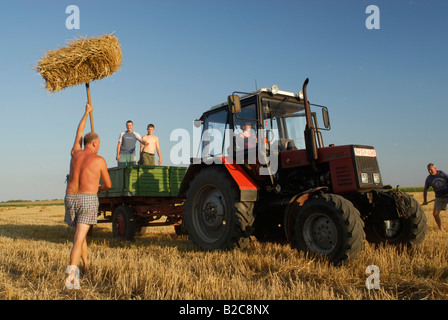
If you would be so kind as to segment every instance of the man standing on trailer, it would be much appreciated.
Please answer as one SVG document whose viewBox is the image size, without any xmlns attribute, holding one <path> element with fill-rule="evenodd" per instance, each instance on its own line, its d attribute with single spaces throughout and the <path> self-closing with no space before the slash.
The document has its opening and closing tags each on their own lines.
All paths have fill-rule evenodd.
<svg viewBox="0 0 448 320">
<path fill-rule="evenodd" d="M 159 140 L 157 136 L 154 135 L 154 130 L 155 128 L 153 124 L 149 124 L 147 127 L 148 134 L 141 139 L 148 144 L 141 144 L 140 153 L 140 161 L 142 165 L 150 165 L 155 166 L 155 151 L 158 155 L 158 164 L 161 165 L 162 163 L 161 152 L 159 144 Z"/>
<path fill-rule="evenodd" d="M 427 167 L 429 174 L 426 179 L 423 194 L 423 201 L 422 205 L 427 205 L 427 189 L 432 185 L 436 197 L 433 211 L 433 215 L 436 222 L 440 230 L 444 232 L 444 229 L 441 222 L 440 213 L 441 210 L 446 210 L 448 202 L 448 175 L 442 171 L 437 169 L 433 163 L 428 163 Z"/>
<path fill-rule="evenodd" d="M 127 120 L 126 125 L 127 131 L 122 132 L 119 137 L 117 148 L 117 154 L 116 158 L 119 167 L 130 165 L 134 165 L 137 164 L 135 152 L 136 140 L 145 145 L 147 145 L 146 141 L 142 141 L 142 137 L 138 133 L 133 131 L 134 126 L 132 120 Z"/>
<path fill-rule="evenodd" d="M 87 233 L 91 225 L 97 224 L 98 207 L 99 203 L 97 193 L 111 188 L 111 180 L 108 171 L 106 162 L 103 157 L 97 155 L 100 145 L 100 139 L 97 134 L 93 132 L 87 133 L 84 137 L 84 149 L 82 149 L 82 138 L 88 115 L 93 108 L 88 102 L 85 113 L 80 122 L 77 129 L 75 141 L 71 153 L 70 172 L 64 201 L 65 203 L 65 217 L 64 221 L 70 226 L 76 226 L 73 246 L 70 256 L 70 266 L 67 272 L 71 277 L 77 268 L 80 258 L 83 260 L 84 266 L 87 269 L 89 265 L 87 258 L 87 246 L 86 239 Z M 103 185 L 99 186 L 100 178 L 102 179 Z"/>
</svg>

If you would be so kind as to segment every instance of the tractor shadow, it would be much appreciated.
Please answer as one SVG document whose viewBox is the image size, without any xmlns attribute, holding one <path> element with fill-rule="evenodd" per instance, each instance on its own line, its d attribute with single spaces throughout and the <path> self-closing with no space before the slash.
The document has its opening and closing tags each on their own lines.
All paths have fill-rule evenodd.
<svg viewBox="0 0 448 320">
<path fill-rule="evenodd" d="M 174 227 L 148 227 L 149 231 L 139 233 L 137 232 L 133 240 L 124 240 L 113 237 L 111 229 L 99 226 L 95 226 L 88 236 L 87 240 L 93 242 L 104 244 L 111 248 L 127 248 L 125 247 L 134 248 L 156 247 L 165 248 L 178 248 L 176 249 L 183 252 L 196 251 L 195 247 L 187 235 L 177 235 L 175 232 Z"/>
</svg>

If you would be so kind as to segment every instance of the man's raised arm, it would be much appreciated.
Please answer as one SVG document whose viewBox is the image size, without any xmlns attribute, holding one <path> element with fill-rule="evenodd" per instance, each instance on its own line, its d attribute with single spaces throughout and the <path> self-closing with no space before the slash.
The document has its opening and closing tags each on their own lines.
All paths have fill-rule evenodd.
<svg viewBox="0 0 448 320">
<path fill-rule="evenodd" d="M 76 134 L 75 141 L 71 152 L 72 157 L 73 155 L 76 151 L 82 150 L 82 139 L 88 115 L 91 111 L 93 108 L 88 102 L 86 105 L 86 110 L 78 126 Z"/>
</svg>

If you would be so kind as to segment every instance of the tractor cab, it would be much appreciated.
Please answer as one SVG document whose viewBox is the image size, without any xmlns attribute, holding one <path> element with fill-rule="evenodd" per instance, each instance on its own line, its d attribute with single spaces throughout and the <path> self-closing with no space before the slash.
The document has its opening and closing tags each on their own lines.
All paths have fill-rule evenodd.
<svg viewBox="0 0 448 320">
<path fill-rule="evenodd" d="M 265 88 L 251 93 L 235 92 L 228 97 L 228 101 L 212 108 L 201 116 L 201 124 L 203 124 L 201 154 L 197 156 L 203 159 L 212 159 L 218 157 L 225 157 L 238 164 L 245 163 L 251 165 L 257 164 L 268 165 L 275 157 L 279 157 L 278 151 L 307 150 L 307 144 L 305 132 L 308 127 L 312 128 L 312 136 L 309 137 L 310 145 L 320 149 L 323 145 L 322 130 L 330 130 L 330 122 L 327 108 L 321 105 L 309 104 L 309 117 L 307 117 L 307 107 L 304 102 L 303 90 L 297 93 L 282 91 L 275 85 L 270 88 Z"/>
</svg>

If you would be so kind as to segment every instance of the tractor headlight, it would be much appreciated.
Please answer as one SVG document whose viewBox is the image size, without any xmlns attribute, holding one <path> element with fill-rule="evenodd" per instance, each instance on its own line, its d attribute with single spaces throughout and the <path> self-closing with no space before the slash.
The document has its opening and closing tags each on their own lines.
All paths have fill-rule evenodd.
<svg viewBox="0 0 448 320">
<path fill-rule="evenodd" d="M 368 182 L 368 174 L 366 173 L 361 173 L 361 183 L 363 184 L 367 184 Z"/>
<path fill-rule="evenodd" d="M 375 184 L 380 184 L 381 180 L 380 178 L 380 174 L 378 173 L 373 173 L 373 180 Z"/>
</svg>

